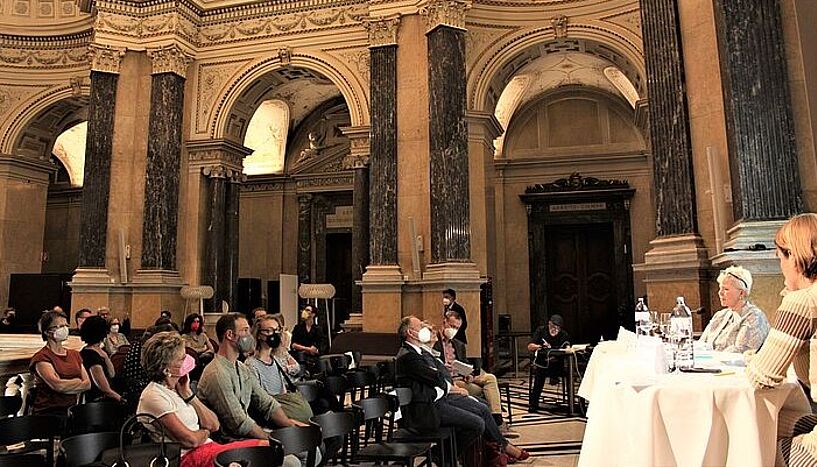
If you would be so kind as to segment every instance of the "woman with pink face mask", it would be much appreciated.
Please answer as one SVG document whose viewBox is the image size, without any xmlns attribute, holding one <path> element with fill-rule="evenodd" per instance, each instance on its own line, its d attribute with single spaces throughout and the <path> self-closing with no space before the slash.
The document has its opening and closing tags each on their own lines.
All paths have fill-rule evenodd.
<svg viewBox="0 0 817 467">
<path fill-rule="evenodd" d="M 160 439 L 162 430 L 170 440 L 180 443 L 182 448 L 181 467 L 197 467 L 212 466 L 217 455 L 226 450 L 243 447 L 269 445 L 267 440 L 248 440 L 225 444 L 214 443 L 210 438 L 211 433 L 219 430 L 220 425 L 216 414 L 202 403 L 191 389 L 189 374 L 195 367 L 194 359 L 186 353 L 184 340 L 176 332 L 159 332 L 143 344 L 141 361 L 150 382 L 142 392 L 136 413 L 147 413 L 159 419 L 146 426 L 156 442 Z"/>
<path fill-rule="evenodd" d="M 211 357 L 216 353 L 209 338 L 204 329 L 204 320 L 202 316 L 197 313 L 191 313 L 184 321 L 181 333 L 183 339 L 186 347 L 196 352 L 200 358 L 207 356 Z"/>
</svg>

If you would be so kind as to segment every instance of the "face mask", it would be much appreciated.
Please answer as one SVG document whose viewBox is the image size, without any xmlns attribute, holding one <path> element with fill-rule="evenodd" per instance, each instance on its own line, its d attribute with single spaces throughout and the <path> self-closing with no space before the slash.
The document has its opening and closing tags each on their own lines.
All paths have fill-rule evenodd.
<svg viewBox="0 0 817 467">
<path fill-rule="evenodd" d="M 267 337 L 266 342 L 269 347 L 273 349 L 274 349 L 278 348 L 281 344 L 281 335 L 279 332 L 275 332 Z"/>
<path fill-rule="evenodd" d="M 68 327 L 64 326 L 63 327 L 57 328 L 53 333 L 53 337 L 55 341 L 61 342 L 67 340 L 67 339 L 69 335 L 69 331 Z"/>
<path fill-rule="evenodd" d="M 426 327 L 424 327 L 419 331 L 418 332 L 418 339 L 422 344 L 428 343 L 431 339 L 431 334 L 432 334 L 430 329 Z"/>
<path fill-rule="evenodd" d="M 198 331 L 200 327 L 200 323 L 197 321 L 193 321 L 195 322 L 191 323 L 191 329 L 193 332 L 197 332 Z"/>
<path fill-rule="evenodd" d="M 444 329 L 444 334 L 447 339 L 450 340 L 454 338 L 458 332 L 458 328 L 453 328 L 449 327 Z"/>
<path fill-rule="evenodd" d="M 113 333 L 118 333 L 119 331 L 120 326 L 118 325 L 111 325 L 110 327 L 110 331 Z"/>
<path fill-rule="evenodd" d="M 443 303 L 446 307 L 450 305 L 451 304 L 451 300 L 447 298 L 443 298 Z"/>
<path fill-rule="evenodd" d="M 245 335 L 238 338 L 237 345 L 238 351 L 242 353 L 247 353 L 251 351 L 255 348 L 255 338 L 251 335 Z"/>
<path fill-rule="evenodd" d="M 309 320 L 311 313 L 307 310 L 303 310 L 301 313 L 301 319 L 304 320 Z"/>
</svg>

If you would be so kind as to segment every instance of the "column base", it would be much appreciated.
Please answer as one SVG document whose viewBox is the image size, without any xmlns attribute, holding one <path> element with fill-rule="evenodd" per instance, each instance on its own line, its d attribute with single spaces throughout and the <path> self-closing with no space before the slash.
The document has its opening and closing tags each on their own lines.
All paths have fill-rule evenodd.
<svg viewBox="0 0 817 467">
<path fill-rule="evenodd" d="M 788 220 L 768 220 L 766 221 L 743 221 L 738 223 L 727 231 L 727 240 L 724 246 L 724 251 L 733 250 L 750 250 L 763 249 L 756 246 L 759 244 L 764 246 L 766 250 L 775 250 L 774 238 L 777 232 Z"/>
<path fill-rule="evenodd" d="M 698 331 L 702 330 L 712 313 L 711 294 L 711 266 L 702 238 L 695 234 L 666 237 L 660 237 L 650 242 L 651 248 L 645 255 L 645 263 L 633 265 L 633 270 L 644 273 L 649 305 L 650 309 L 668 313 L 674 306 L 677 297 L 683 296 L 687 305 L 693 310 L 701 309 L 702 313 L 693 313 L 694 330 Z"/>
<path fill-rule="evenodd" d="M 378 332 L 395 333 L 402 315 L 404 277 L 398 265 L 369 265 L 362 277 L 361 283 L 363 308 L 363 319 L 362 327 L 364 332 Z"/>
<path fill-rule="evenodd" d="M 147 327 L 153 325 L 162 310 L 169 310 L 172 316 L 172 321 L 181 326 L 187 314 L 198 311 L 198 301 L 187 304 L 180 294 L 181 287 L 185 285 L 177 271 L 163 270 L 138 270 L 131 285 L 132 297 L 132 326 L 137 327 Z"/>
<path fill-rule="evenodd" d="M 84 308 L 94 311 L 103 306 L 110 308 L 113 315 L 119 317 L 130 312 L 129 303 L 123 303 L 121 291 L 114 291 L 117 287 L 115 280 L 106 268 L 77 268 L 69 284 L 71 288 L 71 307 L 72 313 Z"/>
</svg>

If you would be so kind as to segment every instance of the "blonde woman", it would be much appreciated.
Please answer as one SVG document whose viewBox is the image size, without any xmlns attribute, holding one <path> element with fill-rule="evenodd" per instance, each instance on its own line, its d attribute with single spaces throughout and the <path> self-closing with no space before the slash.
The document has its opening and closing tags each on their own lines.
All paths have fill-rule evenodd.
<svg viewBox="0 0 817 467">
<path fill-rule="evenodd" d="M 752 274 L 741 266 L 731 266 L 722 271 L 718 277 L 720 304 L 725 307 L 714 315 L 701 336 L 700 341 L 705 342 L 708 346 L 717 351 L 742 353 L 749 350 L 757 350 L 764 342 L 769 332 L 770 325 L 764 312 L 748 300 L 753 283 Z"/>
<path fill-rule="evenodd" d="M 785 281 L 786 294 L 776 314 L 767 340 L 747 366 L 747 376 L 755 388 L 768 388 L 780 385 L 785 379 L 787 368 L 793 363 L 798 379 L 812 389 L 812 399 L 817 395 L 817 372 L 809 362 L 817 358 L 813 344 L 817 317 L 817 229 L 817 214 L 809 213 L 793 217 L 778 231 L 775 240 L 776 252 Z M 811 466 L 817 464 L 817 417 L 811 413 L 783 410 L 778 417 L 778 465 L 801 466 Z"/>
</svg>

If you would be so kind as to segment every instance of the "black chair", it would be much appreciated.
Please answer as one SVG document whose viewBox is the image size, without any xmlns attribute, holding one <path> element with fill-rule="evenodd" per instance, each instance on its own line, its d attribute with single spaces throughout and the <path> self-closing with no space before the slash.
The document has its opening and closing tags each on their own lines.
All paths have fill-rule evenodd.
<svg viewBox="0 0 817 467">
<path fill-rule="evenodd" d="M 284 454 L 283 446 L 271 439 L 270 446 L 261 446 L 238 448 L 225 451 L 219 454 L 214 461 L 215 467 L 227 467 L 233 462 L 238 462 L 244 467 L 279 467 L 283 464 Z"/>
<path fill-rule="evenodd" d="M 351 397 L 351 401 L 353 404 L 358 400 L 368 397 L 372 397 L 375 393 L 376 377 L 367 371 L 354 369 L 356 370 L 349 370 L 346 374 L 346 378 L 348 382 L 349 390 Z"/>
<path fill-rule="evenodd" d="M 320 381 L 305 381 L 301 382 L 295 383 L 298 391 L 303 397 L 306 402 L 311 403 L 317 400 L 320 396 Z"/>
<path fill-rule="evenodd" d="M 109 432 L 102 432 L 82 434 L 63 439 L 60 444 L 60 449 L 64 463 L 64 467 L 81 467 L 99 461 L 102 453 L 107 449 L 118 448 L 120 440 L 118 431 L 111 431 Z"/>
<path fill-rule="evenodd" d="M 54 465 L 54 441 L 62 431 L 62 422 L 60 418 L 54 416 L 40 415 L 32 415 L 28 416 L 14 417 L 0 419 L 0 446 L 8 446 L 26 442 L 25 450 L 29 452 L 35 449 L 44 449 L 46 454 L 46 461 L 49 466 Z M 37 442 L 41 439 L 45 442 Z"/>
<path fill-rule="evenodd" d="M 412 427 L 401 424 L 399 429 L 395 430 L 393 436 L 393 440 L 401 442 L 418 443 L 434 443 L 438 450 L 442 466 L 456 466 L 456 461 L 458 456 L 456 442 L 456 435 L 454 430 L 450 427 L 440 427 L 435 431 L 421 431 L 413 430 Z M 410 388 L 403 388 L 399 387 L 395 389 L 400 408 L 411 404 L 412 396 L 412 392 Z"/>
<path fill-rule="evenodd" d="M 307 426 L 295 426 L 277 429 L 270 433 L 270 438 L 275 440 L 281 443 L 285 455 L 307 453 L 306 467 L 315 467 L 317 462 L 316 456 L 316 452 L 322 442 L 322 436 L 320 426 L 311 424 Z"/>
<path fill-rule="evenodd" d="M 389 359 L 391 360 L 381 361 L 376 364 L 378 368 L 378 380 L 377 384 L 379 392 L 387 392 L 394 387 L 395 381 L 395 359 Z"/>
<path fill-rule="evenodd" d="M 48 464 L 47 459 L 38 454 L 9 454 L 5 455 L 0 455 L 0 467 L 52 467 L 52 464 Z"/>
<path fill-rule="evenodd" d="M 345 403 L 345 396 L 348 386 L 348 382 L 344 376 L 326 376 L 323 382 L 324 386 L 328 393 L 337 399 L 340 407 L 343 407 Z"/>
<path fill-rule="evenodd" d="M 508 417 L 508 425 L 510 426 L 513 422 L 513 417 L 511 401 L 510 390 L 510 383 L 506 381 L 498 381 L 498 387 L 500 391 L 500 395 L 504 394 L 507 407 Z"/>
<path fill-rule="evenodd" d="M 350 440 L 350 434 L 354 432 L 357 426 L 355 422 L 355 417 L 352 413 L 346 412 L 328 412 L 323 414 L 312 417 L 310 420 L 320 426 L 323 439 L 342 437 L 343 441 L 341 455 L 341 465 L 347 465 L 347 456 Z M 324 459 L 326 463 L 330 460 Z"/>
<path fill-rule="evenodd" d="M 363 413 L 364 422 L 367 426 L 372 425 L 371 438 L 368 433 L 364 439 L 364 446 L 354 453 L 355 462 L 396 462 L 402 465 L 413 466 L 415 461 L 419 457 L 425 456 L 425 462 L 421 465 L 431 466 L 431 443 L 415 443 L 389 442 L 391 431 L 384 440 L 383 425 L 390 408 L 388 399 L 384 397 L 373 397 L 360 400 L 359 405 Z"/>
<path fill-rule="evenodd" d="M 88 402 L 86 403 L 73 406 L 68 409 L 68 432 L 73 435 L 88 433 L 111 431 L 116 431 L 120 429 L 125 418 L 125 409 L 123 405 L 117 402 L 111 401 Z"/>
<path fill-rule="evenodd" d="M 20 410 L 22 406 L 22 398 L 19 394 L 15 396 L 4 396 L 0 397 L 0 418 L 5 417 L 11 416 L 15 416 Z"/>
</svg>

